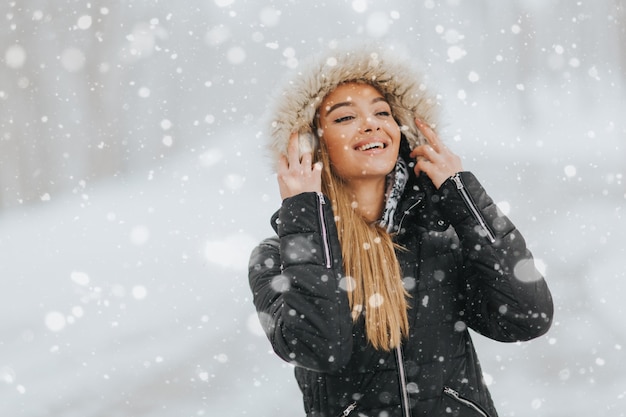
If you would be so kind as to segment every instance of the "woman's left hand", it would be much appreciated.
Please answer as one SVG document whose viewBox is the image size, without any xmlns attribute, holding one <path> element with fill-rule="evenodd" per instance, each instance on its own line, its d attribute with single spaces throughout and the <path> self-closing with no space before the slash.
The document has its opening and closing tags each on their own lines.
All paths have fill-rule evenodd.
<svg viewBox="0 0 626 417">
<path fill-rule="evenodd" d="M 432 129 L 418 118 L 415 121 L 417 127 L 427 140 L 427 144 L 418 146 L 412 150 L 410 156 L 417 159 L 414 169 L 416 176 L 421 172 L 426 173 L 437 189 L 449 178 L 455 174 L 463 170 L 461 158 L 447 148 Z"/>
</svg>

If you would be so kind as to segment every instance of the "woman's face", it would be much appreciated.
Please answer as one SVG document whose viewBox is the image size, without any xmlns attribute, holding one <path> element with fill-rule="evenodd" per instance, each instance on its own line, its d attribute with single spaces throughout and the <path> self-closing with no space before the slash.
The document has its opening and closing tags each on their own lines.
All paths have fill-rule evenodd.
<svg viewBox="0 0 626 417">
<path fill-rule="evenodd" d="M 400 138 L 400 129 L 391 112 L 390 106 L 379 91 L 370 85 L 359 83 L 347 83 L 339 86 L 328 95 L 322 102 L 319 113 L 319 126 L 322 130 L 321 139 L 326 146 L 331 163 L 337 175 L 347 182 L 385 177 L 395 166 L 399 152 Z"/>
</svg>

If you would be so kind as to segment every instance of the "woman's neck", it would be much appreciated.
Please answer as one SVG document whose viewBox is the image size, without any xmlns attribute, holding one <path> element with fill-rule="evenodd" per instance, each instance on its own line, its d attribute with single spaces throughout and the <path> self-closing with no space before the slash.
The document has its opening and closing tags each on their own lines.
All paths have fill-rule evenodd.
<svg viewBox="0 0 626 417">
<path fill-rule="evenodd" d="M 366 222 L 371 223 L 379 220 L 382 214 L 385 202 L 386 181 L 384 179 L 373 181 L 365 181 L 351 182 L 347 188 L 352 197 L 352 201 L 356 203 L 356 212 L 363 217 Z"/>
</svg>

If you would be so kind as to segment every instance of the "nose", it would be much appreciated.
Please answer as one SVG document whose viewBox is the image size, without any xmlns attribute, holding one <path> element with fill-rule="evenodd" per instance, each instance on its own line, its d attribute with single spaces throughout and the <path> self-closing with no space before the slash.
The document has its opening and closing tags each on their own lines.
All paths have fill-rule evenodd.
<svg viewBox="0 0 626 417">
<path fill-rule="evenodd" d="M 379 130 L 381 129 L 379 121 L 372 117 L 365 117 L 361 127 L 362 132 L 368 133 Z"/>
</svg>

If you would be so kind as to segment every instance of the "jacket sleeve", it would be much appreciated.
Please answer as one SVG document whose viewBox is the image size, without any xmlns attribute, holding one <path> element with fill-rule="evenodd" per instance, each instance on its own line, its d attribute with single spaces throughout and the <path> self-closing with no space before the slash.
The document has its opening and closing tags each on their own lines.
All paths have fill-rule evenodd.
<svg viewBox="0 0 626 417">
<path fill-rule="evenodd" d="M 249 266 L 249 282 L 253 295 L 253 300 L 263 327 L 275 351 L 282 359 L 295 365 L 323 372 L 335 372 L 348 362 L 352 349 L 352 322 L 346 292 L 339 287 L 342 276 L 342 258 L 332 210 L 323 195 L 315 193 L 303 193 L 284 200 L 276 218 L 278 236 L 264 241 L 252 251 Z"/>
<path fill-rule="evenodd" d="M 544 334 L 550 327 L 553 316 L 553 301 L 545 279 L 535 266 L 534 260 L 522 235 L 508 218 L 501 213 L 475 177 L 470 172 L 463 172 L 447 180 L 438 191 L 441 198 L 440 211 L 451 223 L 460 239 L 465 290 L 465 320 L 469 327 L 492 339 L 508 342 L 528 340 Z"/>
</svg>

